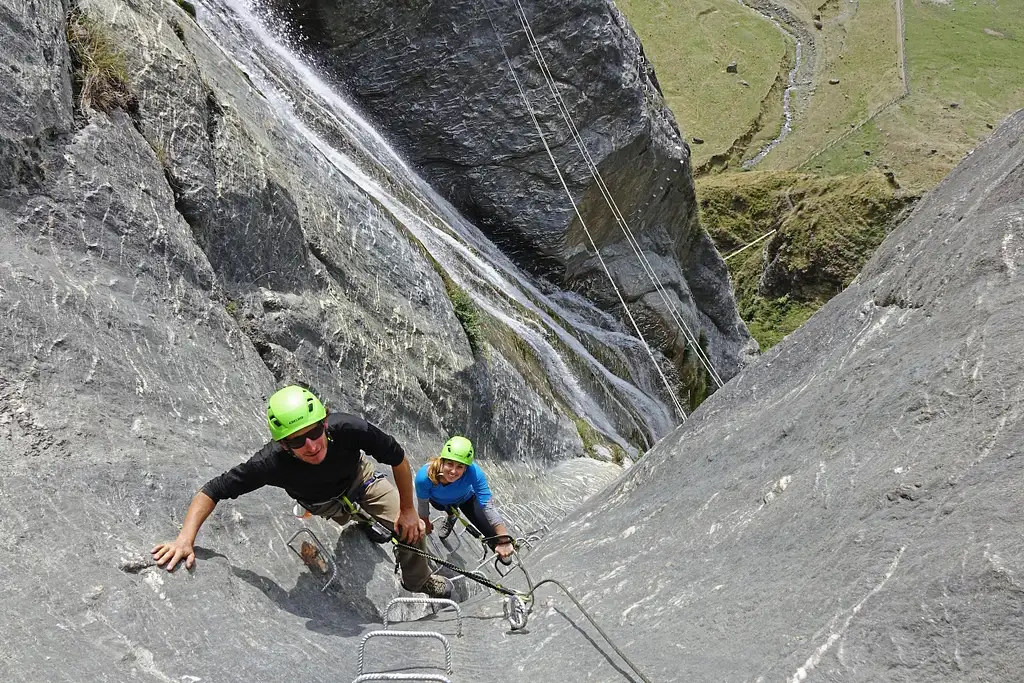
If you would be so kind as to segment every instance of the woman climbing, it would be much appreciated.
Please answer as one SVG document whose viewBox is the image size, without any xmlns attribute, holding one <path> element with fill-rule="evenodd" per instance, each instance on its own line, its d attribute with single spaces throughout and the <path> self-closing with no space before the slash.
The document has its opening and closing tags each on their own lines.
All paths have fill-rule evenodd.
<svg viewBox="0 0 1024 683">
<path fill-rule="evenodd" d="M 446 442 L 439 456 L 420 467 L 415 478 L 415 488 L 418 500 L 418 514 L 425 523 L 427 534 L 432 532 L 428 505 L 447 512 L 448 516 L 440 531 L 441 539 L 448 538 L 457 520 L 455 509 L 460 510 L 474 527 L 483 534 L 485 540 L 504 564 L 510 564 L 514 547 L 501 517 L 493 504 L 491 492 L 482 469 L 474 461 L 474 449 L 470 440 L 462 436 L 454 436 Z"/>
</svg>

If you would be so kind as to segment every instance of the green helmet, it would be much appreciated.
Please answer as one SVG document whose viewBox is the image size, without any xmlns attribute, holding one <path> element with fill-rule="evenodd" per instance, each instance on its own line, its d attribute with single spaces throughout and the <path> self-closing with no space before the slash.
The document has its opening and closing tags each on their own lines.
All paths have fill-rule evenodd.
<svg viewBox="0 0 1024 683">
<path fill-rule="evenodd" d="M 291 435 L 322 420 L 326 417 L 326 410 L 320 400 L 309 391 L 299 386 L 292 385 L 281 389 L 274 393 L 268 401 L 267 416 L 268 426 L 273 440 L 278 441 Z"/>
<path fill-rule="evenodd" d="M 442 459 L 446 459 L 461 463 L 467 466 L 472 464 L 474 456 L 474 451 L 473 446 L 470 440 L 462 436 L 455 436 L 448 440 L 442 449 L 440 456 Z"/>
</svg>

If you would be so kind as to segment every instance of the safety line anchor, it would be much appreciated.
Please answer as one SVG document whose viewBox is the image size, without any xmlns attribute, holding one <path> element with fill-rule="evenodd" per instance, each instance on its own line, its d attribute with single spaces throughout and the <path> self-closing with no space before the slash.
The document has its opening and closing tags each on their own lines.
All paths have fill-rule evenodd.
<svg viewBox="0 0 1024 683">
<path fill-rule="evenodd" d="M 526 605 L 522 598 L 517 595 L 510 595 L 505 598 L 503 602 L 503 611 L 505 618 L 509 621 L 512 632 L 525 628 L 528 620 L 528 610 Z"/>
</svg>

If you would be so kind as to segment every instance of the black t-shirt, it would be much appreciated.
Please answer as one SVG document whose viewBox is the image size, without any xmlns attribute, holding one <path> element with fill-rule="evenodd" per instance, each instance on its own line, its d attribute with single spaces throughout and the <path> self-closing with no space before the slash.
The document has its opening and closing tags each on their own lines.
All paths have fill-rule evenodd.
<svg viewBox="0 0 1024 683">
<path fill-rule="evenodd" d="M 249 459 L 206 483 L 200 490 L 215 501 L 240 496 L 267 485 L 283 488 L 294 499 L 309 503 L 322 502 L 347 493 L 355 483 L 360 467 L 361 450 L 383 464 L 397 466 L 404 460 L 404 450 L 395 439 L 361 417 L 343 413 L 332 413 L 327 419 L 328 448 L 324 460 L 315 465 L 301 461 L 276 441 L 271 441 Z"/>
</svg>

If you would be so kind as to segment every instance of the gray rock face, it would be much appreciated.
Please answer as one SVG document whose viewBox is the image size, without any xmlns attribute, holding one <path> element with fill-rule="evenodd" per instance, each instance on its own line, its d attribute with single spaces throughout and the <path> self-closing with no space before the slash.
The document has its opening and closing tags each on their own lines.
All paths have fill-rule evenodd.
<svg viewBox="0 0 1024 683">
<path fill-rule="evenodd" d="M 1019 680 L 1024 674 L 1019 648 L 1024 556 L 1019 520 L 1024 381 L 1022 308 L 1024 298 L 1024 119 L 1023 110 L 1010 118 L 919 205 L 911 217 L 889 236 L 854 284 L 705 404 L 688 422 L 654 449 L 617 483 L 591 500 L 548 539 L 531 564 L 536 577 L 557 577 L 573 587 L 585 605 L 651 680 L 907 681 Z M 558 681 L 618 680 L 625 665 L 599 656 L 590 627 L 554 588 L 545 588 L 530 632 L 543 635 L 543 644 L 515 649 L 523 680 L 550 680 L 554 661 L 560 662 Z M 486 653 L 493 657 L 510 647 L 494 636 Z"/>
<path fill-rule="evenodd" d="M 61 8 L 31 4 L 0 7 L 0 31 L 25 30 L 21 50 L 0 52 L 3 87 L 0 167 L 20 169 L 17 182 L 0 187 L 0 472 L 0 674 L 10 681 L 352 680 L 359 640 L 398 589 L 387 554 L 353 530 L 311 523 L 339 560 L 341 580 L 326 592 L 284 544 L 299 527 L 283 492 L 263 491 L 220 505 L 200 534 L 197 570 L 169 575 L 150 565 L 148 549 L 173 534 L 196 487 L 262 443 L 261 406 L 278 377 L 309 377 L 340 407 L 363 411 L 397 434 L 420 463 L 455 425 L 478 424 L 497 496 L 519 518 L 556 519 L 618 470 L 590 459 L 496 458 L 498 450 L 530 449 L 558 458 L 578 451 L 578 433 L 505 355 L 480 371 L 434 267 L 400 228 L 399 207 L 380 204 L 273 113 L 271 93 L 260 93 L 187 15 L 170 2 L 96 0 L 84 6 L 124 46 L 139 111 L 75 112 Z M 629 473 L 556 530 L 529 559 L 533 577 L 562 579 L 652 680 L 1020 680 L 1019 580 L 1024 560 L 1018 524 L 1022 377 L 1020 316 L 1024 259 L 1024 112 L 1012 117 L 893 233 L 856 283 L 666 438 Z M 623 665 L 601 655 L 569 603 L 545 586 L 527 631 L 510 637 L 495 596 L 475 594 L 467 601 L 466 638 L 454 639 L 457 680 L 616 681 Z M 406 645 L 376 649 L 371 665 L 439 664 L 439 653 Z M 447 618 L 414 625 L 454 632 Z"/>
<path fill-rule="evenodd" d="M 0 98 L 0 191 L 38 186 L 46 170 L 41 157 L 47 151 L 45 142 L 69 132 L 72 127 L 70 65 L 63 34 L 66 8 L 62 3 L 52 3 L 42 8 L 27 3 L 0 6 L 0 37 L 8 54 L 4 60 L 8 75 L 4 77 L 5 91 Z"/>
<path fill-rule="evenodd" d="M 0 6 L 0 173 L 0 339 L 0 548 L 5 558 L 0 565 L 0 674 L 7 680 L 276 680 L 355 665 L 351 650 L 310 664 L 306 652 L 274 637 L 269 650 L 250 657 L 246 623 L 292 624 L 310 652 L 333 650 L 338 636 L 357 636 L 398 589 L 387 555 L 349 530 L 317 527 L 338 557 L 347 582 L 325 594 L 283 543 L 297 529 L 286 495 L 273 489 L 221 505 L 202 531 L 199 574 L 166 576 L 147 559 L 152 545 L 175 534 L 188 501 L 203 481 L 243 459 L 266 439 L 261 417 L 264 396 L 282 379 L 314 383 L 333 408 L 363 413 L 399 437 L 416 466 L 433 454 L 449 432 L 468 431 L 492 467 L 498 499 L 537 502 L 537 512 L 523 504 L 517 517 L 563 514 L 619 469 L 584 457 L 580 435 L 569 417 L 502 358 L 473 354 L 438 269 L 388 208 L 285 121 L 231 59 L 174 2 L 94 0 L 75 6 L 95 22 L 97 39 L 119 52 L 138 106 L 105 112 L 77 108 L 66 36 L 66 5 L 27 2 Z M 549 476 L 572 484 L 536 491 Z"/>
<path fill-rule="evenodd" d="M 523 2 L 524 11 L 564 103 L 610 192 L 666 293 L 662 297 L 614 218 L 574 141 L 536 62 L 514 4 L 447 3 L 314 0 L 275 2 L 270 3 L 290 20 L 317 60 L 349 89 L 376 121 L 401 143 L 413 161 L 447 197 L 523 265 L 622 314 L 620 301 L 605 271 L 605 265 L 647 337 L 678 363 L 688 337 L 671 315 L 677 309 L 693 337 L 704 334 L 710 356 L 725 379 L 732 376 L 757 350 L 738 315 L 722 260 L 698 225 L 689 154 L 636 35 L 609 0 L 572 0 L 557 3 Z M 558 178 L 508 65 L 526 92 L 565 180 Z M 580 210 L 582 224 L 566 197 L 566 187 Z M 595 244 L 605 263 L 595 257 Z"/>
</svg>

